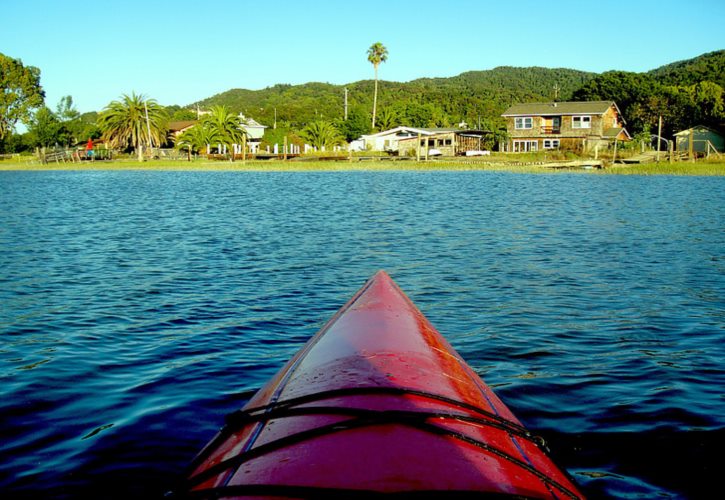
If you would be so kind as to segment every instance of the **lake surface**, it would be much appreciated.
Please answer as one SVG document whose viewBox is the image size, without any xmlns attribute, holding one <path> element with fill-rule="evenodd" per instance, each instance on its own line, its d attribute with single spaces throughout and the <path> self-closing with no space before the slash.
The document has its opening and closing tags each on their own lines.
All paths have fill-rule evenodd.
<svg viewBox="0 0 725 500">
<path fill-rule="evenodd" d="M 600 176 L 575 174 L 533 175 L 481 172 L 211 173 L 213 172 L 0 172 L 0 498 L 158 498 L 173 486 L 185 466 L 223 423 L 223 416 L 245 403 L 244 392 L 261 386 L 377 269 L 385 268 L 438 329 L 530 429 L 544 436 L 558 459 L 592 498 L 703 497 L 719 490 L 725 430 L 725 178 Z"/>
</svg>

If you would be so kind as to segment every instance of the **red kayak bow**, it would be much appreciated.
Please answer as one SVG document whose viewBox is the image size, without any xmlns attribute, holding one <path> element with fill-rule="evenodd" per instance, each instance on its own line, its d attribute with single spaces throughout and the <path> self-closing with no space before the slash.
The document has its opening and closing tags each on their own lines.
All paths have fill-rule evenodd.
<svg viewBox="0 0 725 500">
<path fill-rule="evenodd" d="M 182 494 L 202 498 L 345 498 L 395 495 L 436 497 L 453 495 L 528 498 L 583 498 L 576 485 L 547 455 L 540 440 L 531 435 L 486 384 L 471 369 L 383 270 L 374 275 L 242 410 L 230 415 L 226 425 L 195 459 Z"/>
</svg>

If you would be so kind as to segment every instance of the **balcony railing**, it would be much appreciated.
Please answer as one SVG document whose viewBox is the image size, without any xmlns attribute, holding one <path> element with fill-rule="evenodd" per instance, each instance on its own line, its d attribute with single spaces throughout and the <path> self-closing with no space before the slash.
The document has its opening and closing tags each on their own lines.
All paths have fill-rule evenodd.
<svg viewBox="0 0 725 500">
<path fill-rule="evenodd" d="M 561 127 L 559 126 L 542 126 L 541 129 L 541 133 L 544 134 L 560 134 L 561 132 Z"/>
</svg>

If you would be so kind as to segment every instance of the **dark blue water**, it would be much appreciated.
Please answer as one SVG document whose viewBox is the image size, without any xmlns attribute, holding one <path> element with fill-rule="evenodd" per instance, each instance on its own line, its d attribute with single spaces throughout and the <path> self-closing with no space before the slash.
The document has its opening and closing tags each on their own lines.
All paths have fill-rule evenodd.
<svg viewBox="0 0 725 500">
<path fill-rule="evenodd" d="M 545 436 L 559 459 L 591 497 L 701 497 L 720 488 L 725 418 L 725 178 L 631 177 L 478 173 L 324 173 L 0 172 L 0 498 L 155 498 L 171 488 L 185 465 L 222 424 L 224 415 L 244 404 L 243 392 L 261 385 L 379 268 L 386 269 L 430 319 L 528 427 Z"/>
</svg>

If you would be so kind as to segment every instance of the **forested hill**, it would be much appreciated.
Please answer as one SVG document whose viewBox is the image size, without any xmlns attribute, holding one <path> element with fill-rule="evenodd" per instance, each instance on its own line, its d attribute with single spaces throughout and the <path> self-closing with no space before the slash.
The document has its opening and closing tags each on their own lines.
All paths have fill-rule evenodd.
<svg viewBox="0 0 725 500">
<path fill-rule="evenodd" d="M 710 81 L 719 85 L 720 87 L 725 88 L 725 50 L 720 50 L 702 55 L 696 58 L 672 63 L 651 71 L 648 74 L 658 80 L 660 83 L 668 85 L 693 85 L 705 81 Z"/>
<path fill-rule="evenodd" d="M 447 126 L 464 121 L 475 125 L 479 120 L 496 120 L 504 109 L 516 102 L 535 100 L 567 99 L 595 74 L 575 70 L 565 69 L 499 67 L 492 70 L 467 72 L 451 78 L 424 78 L 403 83 L 380 80 L 378 113 L 383 124 L 389 121 L 397 122 L 403 119 L 412 126 Z M 292 127 L 299 127 L 317 118 L 333 121 L 344 117 L 344 94 L 347 87 L 349 114 L 369 114 L 372 107 L 374 80 L 366 80 L 343 85 L 313 82 L 295 86 L 282 84 L 256 91 L 233 89 L 193 104 L 203 108 L 215 105 L 226 105 L 234 111 L 240 111 L 267 125 L 273 122 L 276 107 L 278 123 L 284 122 Z"/>
<path fill-rule="evenodd" d="M 512 103 L 557 100 L 612 99 L 620 103 L 620 108 L 639 105 L 636 109 L 621 109 L 626 117 L 630 111 L 635 111 L 635 119 L 629 123 L 633 132 L 649 126 L 643 110 L 648 110 L 646 103 L 656 101 L 664 107 L 662 94 L 672 95 L 674 89 L 681 89 L 684 96 L 688 87 L 711 81 L 721 91 L 725 84 L 725 49 L 703 55 L 690 60 L 677 62 L 643 73 L 614 71 L 598 74 L 569 69 L 499 67 L 491 70 L 466 72 L 450 78 L 425 78 L 402 83 L 380 80 L 377 124 L 383 129 L 400 124 L 422 127 L 449 126 L 465 121 L 471 126 L 496 129 L 502 125 L 500 114 Z M 242 112 L 264 124 L 272 125 L 276 113 L 278 126 L 299 128 L 317 119 L 340 123 L 344 113 L 344 94 L 347 87 L 349 119 L 343 128 L 359 124 L 355 130 L 342 130 L 349 137 L 366 132 L 364 123 L 369 122 L 373 96 L 373 80 L 366 80 L 343 85 L 316 82 L 297 85 L 280 84 L 257 91 L 233 89 L 193 104 L 201 106 L 226 105 L 236 112 Z M 671 123 L 680 126 L 692 110 L 683 108 L 678 119 L 673 118 Z M 722 109 L 707 119 L 717 121 Z"/>
</svg>

